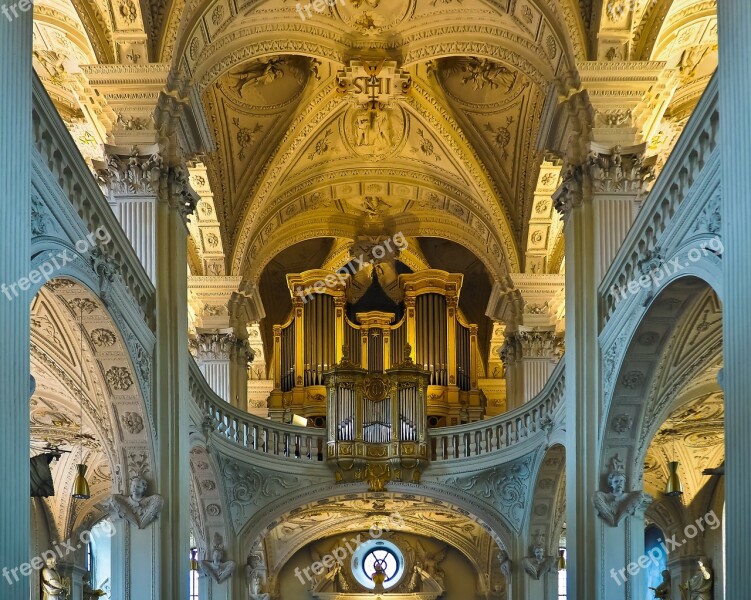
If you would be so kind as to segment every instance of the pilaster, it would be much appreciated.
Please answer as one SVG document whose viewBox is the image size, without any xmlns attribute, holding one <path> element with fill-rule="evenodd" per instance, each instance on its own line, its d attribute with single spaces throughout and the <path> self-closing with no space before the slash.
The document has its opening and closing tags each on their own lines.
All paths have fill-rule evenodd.
<svg viewBox="0 0 751 600">
<path fill-rule="evenodd" d="M 12 20 L 0 17 L 0 89 L 2 93 L 2 104 L 0 108 L 0 213 L 0 284 L 11 285 L 28 275 L 30 259 L 31 218 L 32 110 L 32 10 L 26 10 Z M 0 456 L 4 456 L 4 472 L 10 485 L 0 486 L 0 529 L 3 539 L 0 545 L 0 567 L 15 568 L 29 560 L 30 539 L 29 462 L 29 398 L 33 391 L 30 387 L 29 309 L 31 297 L 22 290 L 18 297 L 0 299 L 0 321 L 3 329 L 6 360 L 0 361 L 0 380 L 3 386 L 3 417 L 0 423 Z M 0 597 L 29 598 L 30 578 L 22 577 L 11 585 L 3 576 L 0 580 Z"/>
<path fill-rule="evenodd" d="M 751 204 L 748 187 L 748 166 L 751 160 L 751 114 L 747 109 L 751 78 L 751 45 L 748 40 L 751 29 L 751 12 L 746 0 L 721 0 L 718 4 L 719 38 L 720 116 L 722 202 L 721 206 L 723 243 L 726 251 L 723 256 L 723 325 L 723 382 L 725 404 L 726 492 L 726 599 L 743 598 L 751 587 L 751 547 L 746 536 L 751 527 L 749 460 L 751 453 L 751 405 L 748 401 L 748 392 L 751 388 L 751 370 L 748 366 L 748 341 L 751 337 L 751 315 L 748 310 L 748 300 L 751 283 L 747 268 L 751 261 L 751 246 L 748 242 L 748 225 L 751 221 Z"/>
<path fill-rule="evenodd" d="M 498 353 L 504 365 L 507 388 L 507 403 L 509 410 L 518 407 L 535 397 L 543 388 L 563 352 L 563 332 L 565 325 L 563 306 L 564 298 L 564 275 L 527 274 L 515 273 L 509 275 L 505 281 L 496 284 L 486 314 L 505 323 L 505 340 Z"/>
<path fill-rule="evenodd" d="M 237 293 L 241 282 L 241 277 L 227 276 L 190 276 L 189 281 L 189 290 L 191 350 L 208 383 L 216 393 L 226 401 L 245 410 L 247 406 L 248 383 L 248 368 L 253 358 L 253 353 L 248 343 L 248 315 L 244 308 L 243 297 Z"/>
</svg>

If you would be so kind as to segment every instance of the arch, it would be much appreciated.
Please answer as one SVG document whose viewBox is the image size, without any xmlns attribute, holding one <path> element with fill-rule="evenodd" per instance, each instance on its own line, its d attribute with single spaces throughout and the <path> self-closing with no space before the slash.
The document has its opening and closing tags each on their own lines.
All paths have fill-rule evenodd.
<svg viewBox="0 0 751 600">
<path fill-rule="evenodd" d="M 538 22 L 537 28 L 522 27 L 521 7 L 515 8 L 514 15 L 482 3 L 463 8 L 459 22 L 454 11 L 447 11 L 445 24 L 434 26 L 437 9 L 413 12 L 402 22 L 395 24 L 387 31 L 397 36 L 369 39 L 369 45 L 389 50 L 398 38 L 398 51 L 406 65 L 447 55 L 475 55 L 505 61 L 529 73 L 546 74 L 536 78 L 540 83 L 572 70 L 576 57 L 584 58 L 581 33 L 570 36 L 570 29 L 580 30 L 576 22 L 581 20 L 571 6 L 553 2 L 529 2 L 531 17 Z M 356 54 L 361 46 L 357 33 L 342 22 L 313 18 L 302 20 L 292 6 L 277 8 L 261 2 L 243 8 L 240 12 L 228 11 L 218 2 L 209 2 L 201 6 L 183 7 L 169 15 L 169 32 L 160 51 L 161 58 L 188 56 L 183 65 L 192 75 L 201 92 L 226 70 L 239 63 L 273 53 L 291 53 L 342 62 L 344 57 Z"/>
<path fill-rule="evenodd" d="M 616 377 L 606 377 L 606 385 L 610 381 L 612 397 L 603 422 L 604 431 L 600 453 L 601 488 L 606 490 L 605 479 L 614 457 L 623 462 L 631 487 L 638 489 L 641 484 L 646 451 L 657 430 L 681 401 L 681 393 L 696 376 L 712 365 L 716 365 L 721 358 L 722 330 L 721 308 L 715 290 L 707 281 L 692 274 L 686 274 L 673 279 L 653 298 L 647 303 L 646 309 L 629 332 L 622 335 L 622 341 L 629 340 L 620 365 L 617 369 L 613 367 L 614 357 L 605 356 L 605 369 L 611 368 Z M 696 323 L 705 323 L 697 331 Z"/>
<path fill-rule="evenodd" d="M 103 515 L 98 505 L 110 494 L 127 492 L 129 475 L 143 468 L 147 478 L 153 480 L 157 466 L 154 457 L 152 420 L 146 394 L 150 394 L 150 365 L 144 349 L 130 331 L 120 329 L 104 301 L 81 281 L 91 282 L 90 276 L 66 268 L 37 291 L 31 306 L 31 355 L 32 373 L 37 381 L 36 391 L 30 402 L 32 438 L 72 451 L 60 459 L 53 472 L 56 490 L 55 501 L 50 504 L 51 524 L 60 540 L 79 529 L 88 527 Z M 75 510 L 69 501 L 75 473 L 75 464 L 81 461 L 78 446 L 82 448 L 83 463 L 87 465 L 92 498 L 79 502 Z M 76 423 L 80 405 L 83 405 L 83 439 L 78 434 L 80 424 Z M 79 348 L 81 339 L 84 345 L 82 357 Z"/>
<path fill-rule="evenodd" d="M 365 539 L 371 532 L 374 539 L 385 533 L 403 532 L 432 538 L 447 543 L 461 552 L 478 572 L 483 572 L 483 564 L 489 554 L 494 554 L 495 542 L 481 524 L 456 506 L 417 496 L 384 493 L 377 495 L 357 495 L 349 494 L 309 503 L 292 509 L 274 521 L 251 543 L 250 548 L 259 547 L 262 542 L 274 560 L 268 566 L 272 572 L 278 572 L 294 554 L 316 540 L 352 533 L 366 532 Z"/>
<path fill-rule="evenodd" d="M 566 452 L 564 444 L 556 443 L 548 448 L 542 457 L 538 470 L 526 530 L 526 546 L 531 555 L 531 546 L 541 537 L 544 541 L 546 556 L 557 556 L 559 541 L 563 529 L 565 517 L 565 456 Z"/>
<path fill-rule="evenodd" d="M 193 526 L 200 557 L 210 558 L 210 544 L 214 534 L 219 533 L 227 545 L 231 538 L 231 532 L 227 526 L 226 516 L 227 512 L 222 487 L 222 481 L 215 461 L 204 440 L 198 435 L 191 435 L 190 463 L 191 481 L 191 519 Z"/>
<path fill-rule="evenodd" d="M 335 220 L 330 214 L 331 221 L 322 223 L 320 215 L 318 221 L 312 221 L 303 217 L 298 217 L 285 224 L 275 231 L 274 236 L 276 244 L 261 248 L 255 255 L 252 246 L 249 255 L 251 267 L 245 276 L 249 282 L 257 284 L 264 269 L 281 251 L 306 239 L 338 237 L 352 239 L 359 231 L 359 221 L 355 218 L 338 215 Z M 405 237 L 436 237 L 451 240 L 466 248 L 480 259 L 488 272 L 496 279 L 501 279 L 507 272 L 504 266 L 492 258 L 495 253 L 472 236 L 473 230 L 460 220 L 445 213 L 441 217 L 427 212 L 426 214 L 401 216 L 393 220 L 389 226 L 397 232 L 402 232 Z M 498 244 L 493 244 L 498 257 L 502 256 Z"/>
<path fill-rule="evenodd" d="M 488 271 L 505 273 L 519 270 L 520 261 L 516 238 L 503 196 L 474 150 L 448 111 L 428 98 L 427 91 L 416 85 L 410 100 L 405 107 L 406 114 L 418 124 L 426 123 L 457 162 L 456 169 L 459 175 L 447 175 L 437 168 L 427 173 L 399 162 L 398 156 L 364 168 L 361 162 L 351 160 L 324 173 L 304 173 L 290 176 L 291 170 L 308 143 L 343 115 L 342 103 L 333 90 L 326 88 L 310 101 L 291 124 L 278 145 L 278 150 L 270 157 L 246 198 L 233 242 L 230 263 L 232 273 L 247 275 L 243 270 L 245 264 L 251 264 L 254 272 L 258 271 L 254 264 L 253 249 L 273 232 L 276 238 L 281 234 L 278 226 L 311 207 L 318 209 L 327 202 L 332 205 L 334 185 L 361 180 L 364 172 L 382 181 L 397 182 L 418 191 L 420 196 L 411 200 L 428 207 L 422 211 L 437 211 L 445 218 L 449 211 L 465 222 L 466 237 L 476 244 L 478 237 L 485 237 L 486 244 L 482 252 L 499 265 Z"/>
<path fill-rule="evenodd" d="M 453 511 L 479 524 L 489 535 L 500 549 L 509 550 L 513 547 L 513 532 L 502 516 L 488 512 L 485 508 L 464 494 L 448 492 L 440 486 L 428 485 L 415 486 L 408 484 L 393 483 L 389 485 L 391 492 L 377 493 L 366 493 L 365 488 L 362 484 L 339 484 L 336 489 L 340 494 L 332 496 L 332 485 L 328 483 L 318 485 L 309 486 L 304 489 L 280 497 L 265 506 L 262 512 L 258 513 L 245 524 L 237 536 L 240 550 L 247 551 L 255 547 L 258 541 L 274 529 L 287 514 L 292 514 L 301 507 L 314 502 L 321 506 L 338 498 L 350 500 L 367 498 L 371 500 L 387 495 L 403 499 L 422 501 L 435 507 Z"/>
</svg>

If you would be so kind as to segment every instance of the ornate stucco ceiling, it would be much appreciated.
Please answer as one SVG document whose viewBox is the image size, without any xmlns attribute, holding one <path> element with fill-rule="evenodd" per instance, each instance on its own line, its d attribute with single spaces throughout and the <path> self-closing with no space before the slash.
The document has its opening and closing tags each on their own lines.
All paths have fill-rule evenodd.
<svg viewBox="0 0 751 600">
<path fill-rule="evenodd" d="M 47 284 L 35 297 L 31 306 L 31 372 L 37 384 L 30 402 L 31 456 L 39 454 L 49 447 L 60 448 L 63 456 L 51 464 L 55 495 L 44 500 L 57 539 L 65 539 L 84 517 L 91 520 L 102 513 L 96 506 L 113 492 L 124 491 L 126 470 L 140 461 L 147 469 L 151 467 L 151 445 L 148 420 L 145 415 L 137 376 L 127 356 L 126 343 L 99 300 L 79 284 L 67 279 L 56 279 Z M 91 496 L 90 500 L 73 502 L 71 497 L 76 464 L 82 461 L 87 465 Z M 81 332 L 84 350 L 81 354 Z"/>
<path fill-rule="evenodd" d="M 337 498 L 300 507 L 280 520 L 264 537 L 263 542 L 269 567 L 276 573 L 301 548 L 323 538 L 353 532 L 366 532 L 375 526 L 384 531 L 412 533 L 445 542 L 462 552 L 478 572 L 483 572 L 497 550 L 497 546 L 483 526 L 466 516 L 460 511 L 441 502 L 416 498 L 403 498 L 388 494 L 380 494 L 375 498 Z"/>
<path fill-rule="evenodd" d="M 668 478 L 667 462 L 677 460 L 680 464 L 680 475 L 684 488 L 683 502 L 687 505 L 691 503 L 705 484 L 710 481 L 710 476 L 703 474 L 704 469 L 720 467 L 723 463 L 725 455 L 724 440 L 724 401 L 722 393 L 717 392 L 695 398 L 670 415 L 658 432 L 648 450 L 644 475 L 645 489 L 655 497 L 659 497 L 664 489 Z"/>
<path fill-rule="evenodd" d="M 540 265 L 543 247 L 554 254 L 560 237 L 546 225 L 542 236 L 535 211 L 542 159 L 536 140 L 548 94 L 554 88 L 563 93 L 577 86 L 577 71 L 588 61 L 655 61 L 649 65 L 664 65 L 665 92 L 672 97 L 664 117 L 650 128 L 649 149 L 665 159 L 716 66 L 716 2 L 712 0 L 528 0 L 491 5 L 475 0 L 338 2 L 318 14 L 279 0 L 96 0 L 43 0 L 36 4 L 35 66 L 87 159 L 95 158 L 111 127 L 140 128 L 141 123 L 124 120 L 97 100 L 80 67 L 88 63 L 121 63 L 124 67 L 152 62 L 169 64 L 182 85 L 196 88 L 217 147 L 207 157 L 206 195 L 213 202 L 212 231 L 200 227 L 191 256 L 193 273 L 241 275 L 256 283 L 265 265 L 287 246 L 312 237 L 350 238 L 359 230 L 365 196 L 379 197 L 388 225 L 416 238 L 440 235 L 463 245 L 483 260 L 493 277 L 532 268 L 548 272 L 560 263 L 559 257 Z M 361 112 L 337 92 L 337 73 L 357 59 L 371 61 L 392 60 L 412 81 L 411 91 L 376 123 L 371 116 L 367 144 L 358 139 Z M 202 256 L 207 234 L 223 249 L 209 261 Z"/>
</svg>

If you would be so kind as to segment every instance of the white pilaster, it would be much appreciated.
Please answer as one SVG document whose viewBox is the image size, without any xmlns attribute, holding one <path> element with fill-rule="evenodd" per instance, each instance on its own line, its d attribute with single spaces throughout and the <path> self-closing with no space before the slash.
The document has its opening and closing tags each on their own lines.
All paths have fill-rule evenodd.
<svg viewBox="0 0 751 600">
<path fill-rule="evenodd" d="M 748 341 L 751 337 L 751 314 L 747 308 L 751 284 L 747 269 L 751 263 L 751 245 L 748 241 L 748 228 L 751 221 L 751 202 L 748 185 L 748 170 L 751 163 L 751 113 L 748 109 L 748 101 L 751 90 L 751 10 L 746 0 L 721 0 L 718 4 L 719 34 L 720 136 L 722 191 L 722 223 L 723 243 L 726 251 L 723 257 L 723 330 L 726 468 L 726 568 L 727 584 L 725 597 L 730 599 L 746 597 L 751 586 L 751 546 L 748 542 L 748 533 L 751 529 L 751 478 L 749 474 L 749 458 L 751 454 L 751 404 L 748 396 L 751 389 L 751 371 L 748 364 Z"/>
<path fill-rule="evenodd" d="M 19 11 L 17 17 L 0 16 L 0 151 L 0 284 L 12 285 L 28 274 L 30 258 L 31 218 L 32 112 L 32 10 Z M 0 454 L 3 458 L 7 485 L 0 486 L 0 568 L 13 569 L 28 561 L 30 548 L 29 454 L 30 338 L 29 314 L 30 296 L 22 291 L 18 297 L 0 296 L 0 322 L 3 331 L 5 359 L 0 362 L 0 378 L 3 388 L 3 417 L 0 421 Z M 29 598 L 30 580 L 26 576 L 10 585 L 6 577 L 0 577 L 0 598 Z"/>
</svg>

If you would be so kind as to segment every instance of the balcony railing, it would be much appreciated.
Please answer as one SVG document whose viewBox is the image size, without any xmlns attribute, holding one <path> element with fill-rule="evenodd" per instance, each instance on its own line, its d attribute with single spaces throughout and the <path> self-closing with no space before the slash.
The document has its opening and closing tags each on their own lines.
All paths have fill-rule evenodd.
<svg viewBox="0 0 751 600">
<path fill-rule="evenodd" d="M 640 262 L 661 246 L 664 232 L 680 213 L 681 206 L 709 164 L 712 156 L 716 151 L 719 126 L 719 103 L 718 80 L 716 75 L 709 84 L 647 198 L 602 282 L 599 289 L 603 305 L 603 315 L 605 322 L 612 316 L 619 301 L 619 293 L 615 290 L 626 288 L 631 280 L 637 279 L 643 274 L 639 268 Z"/>
<path fill-rule="evenodd" d="M 527 404 L 514 410 L 489 419 L 459 426 L 428 429 L 429 459 L 433 462 L 444 462 L 502 451 L 551 429 L 554 425 L 558 410 L 563 400 L 565 382 L 564 371 L 564 360 L 561 360 L 543 390 Z M 324 460 L 326 433 L 324 429 L 308 428 L 278 423 L 251 415 L 229 404 L 217 396 L 209 387 L 195 362 L 191 359 L 189 387 L 192 398 L 205 416 L 205 423 L 213 431 L 249 451 L 287 459 L 319 462 Z"/>
<path fill-rule="evenodd" d="M 256 417 L 229 404 L 214 393 L 208 385 L 195 362 L 191 358 L 190 365 L 189 389 L 193 399 L 204 415 L 204 424 L 216 433 L 253 452 L 275 456 L 279 458 L 320 462 L 324 460 L 325 444 L 325 430 L 288 425 Z"/>
<path fill-rule="evenodd" d="M 503 450 L 522 442 L 541 432 L 551 430 L 554 425 L 556 412 L 563 400 L 565 384 L 564 360 L 561 360 L 542 391 L 528 403 L 516 409 L 489 419 L 458 426 L 429 429 L 430 445 L 430 460 L 435 463 L 483 455 Z"/>
</svg>

